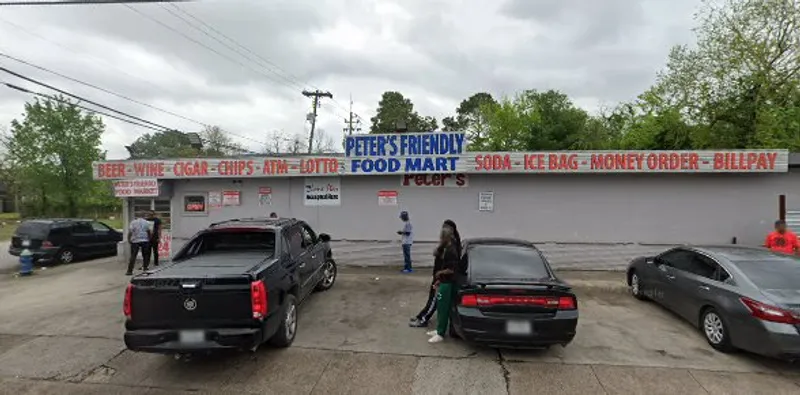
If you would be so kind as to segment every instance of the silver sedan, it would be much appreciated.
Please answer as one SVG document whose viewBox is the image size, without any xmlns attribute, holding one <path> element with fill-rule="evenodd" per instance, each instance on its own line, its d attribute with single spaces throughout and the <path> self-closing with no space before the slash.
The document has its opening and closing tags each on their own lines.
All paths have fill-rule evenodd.
<svg viewBox="0 0 800 395">
<path fill-rule="evenodd" d="M 684 246 L 671 249 L 656 256 L 635 258 L 628 266 L 627 281 L 632 294 L 639 299 L 649 299 L 665 307 L 698 327 L 712 347 L 725 353 L 740 349 L 763 355 L 791 360 L 800 360 L 800 258 L 772 252 L 765 248 L 731 246 Z"/>
</svg>

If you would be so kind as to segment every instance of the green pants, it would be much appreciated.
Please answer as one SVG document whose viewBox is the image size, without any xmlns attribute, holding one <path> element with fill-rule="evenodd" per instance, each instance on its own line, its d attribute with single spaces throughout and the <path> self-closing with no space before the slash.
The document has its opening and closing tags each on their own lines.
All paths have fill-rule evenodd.
<svg viewBox="0 0 800 395">
<path fill-rule="evenodd" d="M 452 289 L 452 283 L 440 283 L 437 292 L 437 331 L 440 336 L 445 336 L 448 332 L 449 320 L 453 294 Z"/>
</svg>

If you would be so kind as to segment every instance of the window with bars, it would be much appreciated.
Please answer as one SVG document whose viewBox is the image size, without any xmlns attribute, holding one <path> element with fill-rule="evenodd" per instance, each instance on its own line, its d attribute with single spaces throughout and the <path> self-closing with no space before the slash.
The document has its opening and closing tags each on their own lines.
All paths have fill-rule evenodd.
<svg viewBox="0 0 800 395">
<path fill-rule="evenodd" d="M 170 200 L 166 200 L 145 198 L 133 198 L 131 201 L 132 214 L 137 217 L 143 215 L 149 211 L 154 211 L 161 220 L 162 222 L 162 229 L 167 230 L 171 229 L 171 204 Z"/>
</svg>

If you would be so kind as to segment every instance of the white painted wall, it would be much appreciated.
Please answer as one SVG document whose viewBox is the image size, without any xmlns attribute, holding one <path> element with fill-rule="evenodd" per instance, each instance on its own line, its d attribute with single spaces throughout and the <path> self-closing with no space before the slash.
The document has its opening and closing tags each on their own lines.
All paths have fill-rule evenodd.
<svg viewBox="0 0 800 395">
<path fill-rule="evenodd" d="M 443 219 L 451 218 L 455 221 L 464 237 L 485 236 L 510 236 L 541 242 L 625 242 L 666 244 L 681 243 L 729 243 L 736 236 L 740 243 L 760 244 L 778 214 L 778 195 L 786 194 L 788 208 L 800 208 L 800 171 L 781 174 L 741 174 L 569 175 L 472 175 L 467 188 L 425 188 L 401 187 L 401 176 L 353 176 L 341 178 L 342 202 L 341 207 L 307 207 L 303 205 L 303 178 L 281 179 L 244 179 L 238 185 L 231 180 L 175 180 L 173 203 L 173 236 L 185 239 L 212 222 L 237 217 L 267 216 L 272 210 L 284 217 L 294 217 L 306 220 L 319 231 L 331 234 L 334 239 L 365 240 L 396 240 L 400 222 L 397 214 L 404 209 L 410 212 L 418 240 L 434 240 Z M 242 206 L 214 209 L 204 216 L 186 216 L 182 214 L 183 194 L 228 189 L 240 190 Z M 378 190 L 399 190 L 399 207 L 378 207 Z M 482 191 L 495 191 L 494 212 L 478 212 L 478 194 Z M 258 187 L 272 187 L 273 207 L 258 206 Z"/>
</svg>

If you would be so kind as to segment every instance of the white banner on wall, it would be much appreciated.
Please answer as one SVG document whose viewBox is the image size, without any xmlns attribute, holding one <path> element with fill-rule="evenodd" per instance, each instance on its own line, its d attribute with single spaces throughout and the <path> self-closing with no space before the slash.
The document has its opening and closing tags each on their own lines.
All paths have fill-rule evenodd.
<svg viewBox="0 0 800 395">
<path fill-rule="evenodd" d="M 114 193 L 115 197 L 157 197 L 159 194 L 159 185 L 157 179 L 136 179 L 132 180 L 122 180 L 113 182 Z"/>
<path fill-rule="evenodd" d="M 208 194 L 208 207 L 211 208 L 218 208 L 222 207 L 223 201 L 223 196 L 222 191 L 210 191 Z"/>
<path fill-rule="evenodd" d="M 304 187 L 304 206 L 341 206 L 341 185 L 339 177 L 326 178 L 305 178 Z"/>
<path fill-rule="evenodd" d="M 272 191 L 271 187 L 259 187 L 258 193 L 259 197 L 259 203 L 261 206 L 265 206 L 272 205 Z"/>
</svg>

